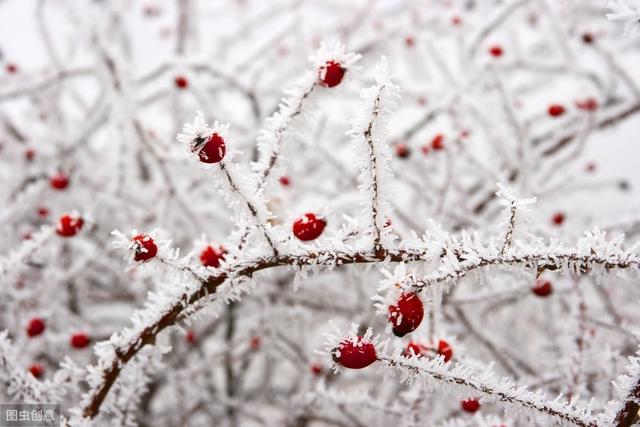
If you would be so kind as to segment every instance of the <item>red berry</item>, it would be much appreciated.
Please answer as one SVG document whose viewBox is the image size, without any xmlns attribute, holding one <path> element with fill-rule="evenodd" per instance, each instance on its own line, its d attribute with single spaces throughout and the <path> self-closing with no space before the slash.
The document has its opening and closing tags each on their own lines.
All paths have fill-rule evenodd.
<svg viewBox="0 0 640 427">
<path fill-rule="evenodd" d="M 588 162 L 586 166 L 586 171 L 590 172 L 594 172 L 596 169 L 596 164 L 593 162 Z"/>
<path fill-rule="evenodd" d="M 70 340 L 70 343 L 73 348 L 80 349 L 87 347 L 90 343 L 90 339 L 88 335 L 82 332 L 78 332 L 80 333 L 73 334 Z"/>
<path fill-rule="evenodd" d="M 410 155 L 410 150 L 406 144 L 404 143 L 399 143 L 395 145 L 395 152 L 397 156 L 404 159 L 409 157 Z"/>
<path fill-rule="evenodd" d="M 427 154 L 431 151 L 431 147 L 429 143 L 425 143 L 421 148 L 421 150 L 424 155 L 429 155 Z"/>
<path fill-rule="evenodd" d="M 489 48 L 489 53 L 494 57 L 499 57 L 503 55 L 503 51 L 502 47 L 498 45 L 494 45 Z"/>
<path fill-rule="evenodd" d="M 84 224 L 84 221 L 81 217 L 67 214 L 65 214 L 59 218 L 59 222 L 56 230 L 57 234 L 63 237 L 71 237 L 77 234 L 82 228 Z"/>
<path fill-rule="evenodd" d="M 548 112 L 549 116 L 554 117 L 558 117 L 564 114 L 565 112 L 565 107 L 559 104 L 553 104 L 548 107 Z"/>
<path fill-rule="evenodd" d="M 45 207 L 39 207 L 37 211 L 39 217 L 42 218 L 46 218 L 49 214 L 49 210 Z"/>
<path fill-rule="evenodd" d="M 25 155 L 25 159 L 30 162 L 34 160 L 36 155 L 36 153 L 35 149 L 31 148 L 27 148 L 24 153 Z"/>
<path fill-rule="evenodd" d="M 468 398 L 466 399 L 461 401 L 461 406 L 463 410 L 470 413 L 474 413 L 479 409 L 481 405 L 479 401 L 477 399 L 473 398 Z"/>
<path fill-rule="evenodd" d="M 62 190 L 68 187 L 69 183 L 69 177 L 64 172 L 60 171 L 54 175 L 50 177 L 50 186 L 54 189 L 58 190 Z"/>
<path fill-rule="evenodd" d="M 583 100 L 576 101 L 576 107 L 581 110 L 591 112 L 596 111 L 598 107 L 598 103 L 596 99 L 592 97 L 589 97 Z"/>
<path fill-rule="evenodd" d="M 286 176 L 281 176 L 279 179 L 280 184 L 283 186 L 289 186 L 290 184 L 290 178 Z"/>
<path fill-rule="evenodd" d="M 260 336 L 252 336 L 250 340 L 250 348 L 255 351 L 259 350 L 261 346 L 261 340 Z"/>
<path fill-rule="evenodd" d="M 134 249 L 135 253 L 134 258 L 135 261 L 140 261 L 145 262 L 151 259 L 156 256 L 158 249 L 154 241 L 150 236 L 144 234 L 140 234 L 135 236 L 131 239 L 134 245 Z"/>
<path fill-rule="evenodd" d="M 323 217 L 317 216 L 313 213 L 307 213 L 293 223 L 293 234 L 299 239 L 303 241 L 309 241 L 318 238 L 322 233 L 327 224 L 326 220 Z"/>
<path fill-rule="evenodd" d="M 582 35 L 582 39 L 585 44 L 592 44 L 594 41 L 594 36 L 590 33 L 587 32 Z"/>
<path fill-rule="evenodd" d="M 37 363 L 33 363 L 28 369 L 31 374 L 36 378 L 41 378 L 44 373 L 44 368 L 41 364 Z"/>
<path fill-rule="evenodd" d="M 444 149 L 444 135 L 442 134 L 437 134 L 432 140 L 431 142 L 431 146 L 434 150 L 438 151 Z"/>
<path fill-rule="evenodd" d="M 347 368 L 352 369 L 362 369 L 374 363 L 377 359 L 377 354 L 374 344 L 370 342 L 363 342 L 362 337 L 358 337 L 357 341 L 354 345 L 353 339 L 345 339 L 340 344 L 332 353 L 334 361 Z"/>
<path fill-rule="evenodd" d="M 451 24 L 455 26 L 458 26 L 462 24 L 462 18 L 456 15 L 451 18 Z"/>
<path fill-rule="evenodd" d="M 177 88 L 182 89 L 184 89 L 188 87 L 188 80 L 183 76 L 176 76 L 174 79 L 175 84 Z"/>
<path fill-rule="evenodd" d="M 45 331 L 46 326 L 44 320 L 40 318 L 32 318 L 29 323 L 26 330 L 29 337 L 33 337 L 37 336 L 41 334 Z"/>
<path fill-rule="evenodd" d="M 556 225 L 559 226 L 563 224 L 565 220 L 565 214 L 561 212 L 557 212 L 559 213 L 555 213 L 552 218 L 552 222 Z"/>
<path fill-rule="evenodd" d="M 186 336 L 185 334 L 185 340 L 190 344 L 195 344 L 197 341 L 197 336 L 194 330 L 190 329 L 187 332 Z"/>
<path fill-rule="evenodd" d="M 414 355 L 418 357 L 422 357 L 424 355 L 426 348 L 422 345 L 416 342 L 412 341 L 410 341 L 407 345 L 405 349 L 402 354 L 405 357 L 410 357 Z"/>
<path fill-rule="evenodd" d="M 535 284 L 536 285 L 532 288 L 532 292 L 537 296 L 542 297 L 546 297 L 550 295 L 552 293 L 553 289 L 551 282 L 547 280 L 539 279 L 538 279 Z"/>
<path fill-rule="evenodd" d="M 9 73 L 13 74 L 17 72 L 18 68 L 16 64 L 10 63 L 6 65 L 6 71 Z"/>
<path fill-rule="evenodd" d="M 322 86 L 331 88 L 336 86 L 341 83 L 342 80 L 346 71 L 341 64 L 335 61 L 331 60 L 321 67 L 319 71 L 319 79 Z"/>
<path fill-rule="evenodd" d="M 412 48 L 415 44 L 415 39 L 411 36 L 407 36 L 405 39 L 405 44 L 408 48 Z"/>
<path fill-rule="evenodd" d="M 323 370 L 321 365 L 318 363 L 313 363 L 311 366 L 311 372 L 316 376 L 317 376 L 321 375 Z"/>
<path fill-rule="evenodd" d="M 205 140 L 202 138 L 198 138 L 193 148 L 193 152 L 197 152 L 201 162 L 210 164 L 219 162 L 224 158 L 226 151 L 226 147 L 224 139 L 216 133 L 214 133 Z"/>
<path fill-rule="evenodd" d="M 388 307 L 388 321 L 391 323 L 393 332 L 396 336 L 401 337 L 417 329 L 422 321 L 424 316 L 424 307 L 422 302 L 416 293 L 403 293 L 396 303 Z"/>
<path fill-rule="evenodd" d="M 453 351 L 451 347 L 447 341 L 443 340 L 439 340 L 437 350 L 433 349 L 431 350 L 437 352 L 437 354 L 441 355 L 444 357 L 444 361 L 447 362 L 451 360 L 453 356 Z"/>
<path fill-rule="evenodd" d="M 218 251 L 210 245 L 203 249 L 200 255 L 200 259 L 203 266 L 207 267 L 211 267 L 218 268 L 221 260 L 224 260 L 225 254 L 224 250 L 221 247 Z"/>
</svg>

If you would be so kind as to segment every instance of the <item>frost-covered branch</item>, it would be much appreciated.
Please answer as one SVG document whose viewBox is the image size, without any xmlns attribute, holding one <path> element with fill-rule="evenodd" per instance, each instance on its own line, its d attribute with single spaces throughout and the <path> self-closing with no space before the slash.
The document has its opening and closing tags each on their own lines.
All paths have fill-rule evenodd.
<svg viewBox="0 0 640 427">
<path fill-rule="evenodd" d="M 349 132 L 352 136 L 355 148 L 361 155 L 361 172 L 358 177 L 363 198 L 363 202 L 371 213 L 371 233 L 373 237 L 373 246 L 376 251 L 382 248 L 381 237 L 385 224 L 390 218 L 389 189 L 393 176 L 390 169 L 391 153 L 389 145 L 385 140 L 385 118 L 396 105 L 398 97 L 398 87 L 391 81 L 386 58 L 383 58 L 376 74 L 376 85 L 362 91 L 361 96 L 364 100 L 364 109 Z"/>
<path fill-rule="evenodd" d="M 535 416 L 544 415 L 560 421 L 583 427 L 598 427 L 597 417 L 592 414 L 590 409 L 580 407 L 577 400 L 573 400 L 569 403 L 562 401 L 562 395 L 551 401 L 541 392 L 533 392 L 522 386 L 518 386 L 508 379 L 497 380 L 490 367 L 480 372 L 476 372 L 472 369 L 459 364 L 446 363 L 440 358 L 432 359 L 413 357 L 396 356 L 386 357 L 382 356 L 380 360 L 387 365 L 398 369 L 403 372 L 406 381 L 416 381 L 416 376 L 428 376 L 427 384 L 440 383 L 446 384 L 447 388 L 453 391 L 463 390 L 481 394 L 486 402 L 497 401 L 502 402 L 511 406 L 517 410 L 525 410 Z"/>
</svg>

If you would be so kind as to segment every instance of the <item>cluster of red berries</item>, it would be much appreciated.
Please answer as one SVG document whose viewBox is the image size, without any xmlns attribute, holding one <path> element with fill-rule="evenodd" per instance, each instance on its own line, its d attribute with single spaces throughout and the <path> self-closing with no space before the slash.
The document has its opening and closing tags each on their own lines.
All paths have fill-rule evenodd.
<svg viewBox="0 0 640 427">
<path fill-rule="evenodd" d="M 71 214 L 65 214 L 60 217 L 58 223 L 56 230 L 57 234 L 63 237 L 71 237 L 76 235 L 82 228 L 84 224 L 83 218 L 77 215 Z"/>
<path fill-rule="evenodd" d="M 592 112 L 596 111 L 598 107 L 598 103 L 596 99 L 592 97 L 588 97 L 581 100 L 577 100 L 574 105 L 580 110 L 588 112 Z M 550 117 L 559 117 L 565 114 L 566 110 L 565 105 L 555 103 L 548 106 L 547 112 Z"/>
<path fill-rule="evenodd" d="M 413 292 L 403 292 L 396 302 L 388 307 L 388 319 L 396 336 L 401 337 L 417 329 L 424 317 L 424 306 L 417 294 Z M 340 342 L 339 346 L 332 351 L 334 361 L 347 368 L 354 369 L 362 369 L 372 364 L 378 359 L 375 347 L 372 342 L 364 341 L 362 337 L 355 339 L 346 339 Z M 450 360 L 453 354 L 449 345 L 444 341 L 440 341 L 437 352 L 444 355 L 446 361 Z M 410 342 L 407 349 L 413 348 L 414 354 L 422 354 L 430 348 Z M 411 350 L 405 350 L 404 354 L 409 355 Z"/>
<path fill-rule="evenodd" d="M 43 319 L 38 317 L 33 317 L 27 325 L 26 330 L 27 335 L 31 338 L 38 336 L 44 333 L 46 329 L 46 324 Z M 70 345 L 74 348 L 81 349 L 87 347 L 90 343 L 90 338 L 86 333 L 82 332 L 77 332 L 71 336 L 70 341 Z"/>
<path fill-rule="evenodd" d="M 292 229 L 295 237 L 302 241 L 310 241 L 316 239 L 321 235 L 327 224 L 327 221 L 322 217 L 313 213 L 306 213 L 301 217 L 294 221 Z"/>
</svg>

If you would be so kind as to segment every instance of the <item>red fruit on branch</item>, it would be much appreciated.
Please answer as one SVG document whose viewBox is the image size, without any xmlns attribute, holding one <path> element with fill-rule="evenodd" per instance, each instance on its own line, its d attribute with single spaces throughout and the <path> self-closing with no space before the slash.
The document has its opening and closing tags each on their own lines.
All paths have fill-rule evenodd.
<svg viewBox="0 0 640 427">
<path fill-rule="evenodd" d="M 374 363 L 377 359 L 377 355 L 374 343 L 363 341 L 362 337 L 359 336 L 355 344 L 352 339 L 344 339 L 337 348 L 332 351 L 333 360 L 337 363 L 346 368 L 353 369 L 362 369 Z"/>
<path fill-rule="evenodd" d="M 308 241 L 318 238 L 322 233 L 327 224 L 325 219 L 313 213 L 307 213 L 293 223 L 293 233 L 299 240 Z"/>
<path fill-rule="evenodd" d="M 555 225 L 559 226 L 563 224 L 565 220 L 565 214 L 561 212 L 557 212 L 559 213 L 555 213 L 552 217 L 552 221 Z"/>
<path fill-rule="evenodd" d="M 82 332 L 77 333 L 73 334 L 70 340 L 70 344 L 73 348 L 80 349 L 86 348 L 90 343 L 90 339 L 88 335 Z"/>
<path fill-rule="evenodd" d="M 424 317 L 424 307 L 422 302 L 416 293 L 403 293 L 396 303 L 388 307 L 388 321 L 391 323 L 393 332 L 396 336 L 401 337 L 417 329 Z"/>
<path fill-rule="evenodd" d="M 65 214 L 60 217 L 56 230 L 57 234 L 63 237 L 71 237 L 76 235 L 82 228 L 84 224 L 84 220 L 80 217 L 75 215 Z"/>
<path fill-rule="evenodd" d="M 185 337 L 186 342 L 190 344 L 195 344 L 197 341 L 197 336 L 194 330 L 190 329 L 189 329 L 186 334 Z"/>
<path fill-rule="evenodd" d="M 31 374 L 36 378 L 40 378 L 42 377 L 44 373 L 44 366 L 38 363 L 33 363 L 28 369 Z"/>
<path fill-rule="evenodd" d="M 598 107 L 598 103 L 596 99 L 591 97 L 590 97 L 583 100 L 576 101 L 576 104 L 575 102 L 577 108 L 583 111 L 591 112 L 596 111 Z"/>
<path fill-rule="evenodd" d="M 461 406 L 462 408 L 465 412 L 474 413 L 479 409 L 481 405 L 479 401 L 477 399 L 473 398 L 468 398 L 466 399 L 461 401 Z"/>
<path fill-rule="evenodd" d="M 49 181 L 52 188 L 56 190 L 62 190 L 68 187 L 69 183 L 69 179 L 68 175 L 61 171 L 59 171 L 59 172 L 52 176 L 51 176 Z"/>
<path fill-rule="evenodd" d="M 134 257 L 134 261 L 145 262 L 151 259 L 156 256 L 158 248 L 153 239 L 149 236 L 145 234 L 141 234 L 134 236 L 131 240 L 133 244 L 133 248 L 135 253 Z"/>
<path fill-rule="evenodd" d="M 497 45 L 494 45 L 490 47 L 489 50 L 490 55 L 497 58 L 497 57 L 501 57 L 503 54 L 503 50 L 501 46 Z"/>
<path fill-rule="evenodd" d="M 439 340 L 438 344 L 437 349 L 431 349 L 429 350 L 434 351 L 438 354 L 443 356 L 445 362 L 449 362 L 452 359 L 453 355 L 453 350 L 447 341 L 443 340 Z"/>
<path fill-rule="evenodd" d="M 180 89 L 184 89 L 188 87 L 188 80 L 183 76 L 176 76 L 174 79 L 175 86 Z"/>
<path fill-rule="evenodd" d="M 404 159 L 409 157 L 410 155 L 410 150 L 406 144 L 404 143 L 399 143 L 395 145 L 395 152 L 397 156 Z"/>
<path fill-rule="evenodd" d="M 221 260 L 224 260 L 225 252 L 223 248 L 215 249 L 213 246 L 209 245 L 201 251 L 200 260 L 203 266 L 207 267 L 211 267 L 218 268 Z"/>
<path fill-rule="evenodd" d="M 289 186 L 290 184 L 290 178 L 287 176 L 281 176 L 279 179 L 279 183 L 283 186 Z"/>
<path fill-rule="evenodd" d="M 431 146 L 434 150 L 438 151 L 444 149 L 444 135 L 442 134 L 437 134 L 432 140 L 431 142 Z"/>
<path fill-rule="evenodd" d="M 319 73 L 319 81 L 322 86 L 330 88 L 334 87 L 340 84 L 344 76 L 346 69 L 339 63 L 333 60 L 326 62 L 326 64 L 320 68 Z"/>
<path fill-rule="evenodd" d="M 405 39 L 405 44 L 407 48 L 412 48 L 415 44 L 415 39 L 411 36 L 407 36 Z"/>
<path fill-rule="evenodd" d="M 224 139 L 216 133 L 214 133 L 205 140 L 204 138 L 197 138 L 193 147 L 192 151 L 198 153 L 201 162 L 211 164 L 220 162 L 224 158 L 226 151 L 226 147 Z"/>
<path fill-rule="evenodd" d="M 311 371 L 313 374 L 313 375 L 317 376 L 321 375 L 323 371 L 322 366 L 318 363 L 313 363 L 311 366 Z"/>
<path fill-rule="evenodd" d="M 26 332 L 29 337 L 34 337 L 42 334 L 46 330 L 46 325 L 43 319 L 35 317 L 37 318 L 32 318 L 29 322 L 27 326 Z"/>
<path fill-rule="evenodd" d="M 418 357 L 422 357 L 427 349 L 423 345 L 413 341 L 410 341 L 405 348 L 402 353 L 402 356 L 406 357 L 410 357 L 414 355 Z"/>
<path fill-rule="evenodd" d="M 592 44 L 594 41 L 594 36 L 590 33 L 587 32 L 582 34 L 582 41 L 586 44 Z"/>
<path fill-rule="evenodd" d="M 261 345 L 261 340 L 260 336 L 252 336 L 250 340 L 250 346 L 251 350 L 256 351 L 260 349 Z"/>
<path fill-rule="evenodd" d="M 31 148 L 29 148 L 25 150 L 24 155 L 25 155 L 25 159 L 29 162 L 33 161 L 35 159 L 36 153 L 35 149 Z"/>
<path fill-rule="evenodd" d="M 552 117 L 558 117 L 564 114 L 565 112 L 565 107 L 559 104 L 553 104 L 548 107 L 548 115 Z"/>
<path fill-rule="evenodd" d="M 550 281 L 541 279 L 537 279 L 535 285 L 532 289 L 532 291 L 536 296 L 541 297 L 547 297 L 552 293 L 553 289 L 552 285 Z"/>
<path fill-rule="evenodd" d="M 6 71 L 11 74 L 13 74 L 17 73 L 18 69 L 17 65 L 13 63 L 10 63 L 6 65 Z"/>
</svg>

